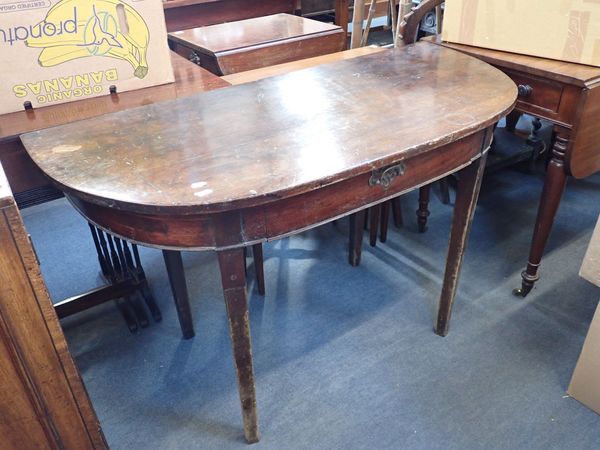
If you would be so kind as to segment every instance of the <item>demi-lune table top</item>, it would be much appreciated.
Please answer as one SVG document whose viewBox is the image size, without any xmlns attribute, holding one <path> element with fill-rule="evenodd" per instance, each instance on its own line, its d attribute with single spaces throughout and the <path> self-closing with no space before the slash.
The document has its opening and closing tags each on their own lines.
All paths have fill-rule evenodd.
<svg viewBox="0 0 600 450">
<path fill-rule="evenodd" d="M 187 214 L 251 206 L 303 193 L 435 148 L 484 128 L 495 122 L 514 106 L 517 93 L 514 85 L 508 77 L 485 63 L 455 51 L 426 43 L 325 65 L 238 86 L 129 110 L 23 135 L 22 139 L 30 155 L 43 171 L 64 189 L 97 204 L 141 212 Z"/>
</svg>

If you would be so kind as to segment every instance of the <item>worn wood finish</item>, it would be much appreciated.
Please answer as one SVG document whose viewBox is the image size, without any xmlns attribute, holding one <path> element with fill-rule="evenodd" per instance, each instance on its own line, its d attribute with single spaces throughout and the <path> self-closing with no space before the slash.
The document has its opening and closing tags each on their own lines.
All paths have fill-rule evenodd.
<svg viewBox="0 0 600 450">
<path fill-rule="evenodd" d="M 474 214 L 486 161 L 487 153 L 476 163 L 472 164 L 461 170 L 458 174 L 459 178 L 447 257 L 442 291 L 439 303 L 436 327 L 436 334 L 443 336 L 447 336 L 451 314 L 461 268 L 468 237 Z M 491 144 L 491 131 L 486 140 L 486 145 Z"/>
<path fill-rule="evenodd" d="M 498 106 L 510 103 L 517 90 L 507 77 L 479 61 L 433 45 L 416 45 L 378 53 L 247 84 L 108 115 L 55 128 L 26 134 L 22 138 L 35 162 L 67 192 L 102 206 L 150 214 L 188 214 L 235 209 L 258 205 L 311 191 L 399 160 L 426 154 L 432 149 L 457 140 L 495 122 L 501 115 Z M 463 100 L 457 105 L 453 94 L 459 89 L 464 89 Z M 364 119 L 375 113 L 379 119 L 376 126 Z M 350 98 L 356 106 L 351 113 L 346 112 Z M 381 115 L 386 109 L 396 114 Z M 465 89 L 476 84 L 478 89 Z"/>
<path fill-rule="evenodd" d="M 293 13 L 295 9 L 295 0 L 173 0 L 169 0 L 163 3 L 166 25 L 169 32 L 188 29 L 192 28 L 265 16 L 277 13 Z"/>
<path fill-rule="evenodd" d="M 345 35 L 340 27 L 288 14 L 278 14 L 268 16 L 174 32 L 169 34 L 169 40 L 175 44 L 174 48 L 179 54 L 189 58 L 216 75 L 222 76 L 330 53 L 339 52 L 345 48 Z"/>
<path fill-rule="evenodd" d="M 130 109 L 149 104 L 182 97 L 201 92 L 229 86 L 227 82 L 172 52 L 171 59 L 174 69 L 175 83 L 163 85 L 101 97 L 41 108 L 29 112 L 23 111 L 0 116 L 0 161 L 3 165 L 13 193 L 20 193 L 49 185 L 49 181 L 27 155 L 19 139 L 19 135 L 31 131 L 44 129 L 102 115 L 108 113 Z"/>
<path fill-rule="evenodd" d="M 247 71 L 223 76 L 222 79 L 233 85 L 242 84 L 292 72 L 321 65 L 354 58 L 365 55 L 379 52 L 386 49 L 374 46 L 368 46 L 314 57 Z"/>
<path fill-rule="evenodd" d="M 600 79 L 600 68 L 571 63 L 456 44 L 442 43 L 438 36 L 433 42 L 474 56 L 493 65 L 506 73 L 518 85 L 519 95 L 515 111 L 530 114 L 553 122 L 556 139 L 552 154 L 552 163 L 547 173 L 536 220 L 527 267 L 522 273 L 522 287 L 514 290 L 515 295 L 526 296 L 539 278 L 538 271 L 546 244 L 549 238 L 554 218 L 559 206 L 567 175 L 583 178 L 600 171 Z M 535 140 L 535 128 L 540 126 L 538 121 L 534 126 L 533 142 Z"/>
<path fill-rule="evenodd" d="M 166 249 L 217 249 L 236 365 L 246 438 L 250 443 L 259 439 L 251 356 L 244 268 L 243 247 L 296 233 L 365 209 L 478 162 L 485 153 L 494 123 L 511 110 L 516 99 L 516 87 L 504 74 L 477 60 L 434 45 L 420 45 L 377 53 L 170 102 L 33 133 L 21 137 L 32 157 L 66 194 L 78 210 L 92 222 L 127 239 Z M 466 208 L 459 209 L 449 246 L 451 256 L 440 312 L 449 317 L 470 217 L 477 194 L 476 183 L 466 183 L 464 198 L 472 199 Z M 455 92 L 463 93 L 462 102 L 456 102 Z M 378 116 L 376 125 L 369 119 Z"/>
<path fill-rule="evenodd" d="M 238 249 L 218 251 L 218 255 L 222 284 L 228 319 L 239 392 L 246 442 L 251 443 L 258 442 L 259 438 L 258 419 L 254 381 L 251 347 L 250 330 L 247 301 L 244 256 L 243 249 Z"/>
<path fill-rule="evenodd" d="M 102 449 L 107 448 L 100 426 L 68 348 L 39 269 L 38 263 L 6 179 L 0 165 L 0 383 L 0 424 L 1 448 L 11 450 L 48 448 L 57 449 Z"/>
</svg>

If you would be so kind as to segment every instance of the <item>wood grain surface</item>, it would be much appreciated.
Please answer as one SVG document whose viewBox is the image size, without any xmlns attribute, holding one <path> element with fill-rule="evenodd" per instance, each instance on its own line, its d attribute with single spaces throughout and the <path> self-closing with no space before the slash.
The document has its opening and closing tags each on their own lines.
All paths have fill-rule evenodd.
<svg viewBox="0 0 600 450">
<path fill-rule="evenodd" d="M 100 205 L 154 213 L 194 213 L 251 206 L 306 192 L 423 152 L 427 152 L 487 127 L 504 115 L 514 106 L 517 90 L 508 77 L 481 61 L 442 47 L 426 44 L 382 52 L 247 84 L 118 113 L 25 135 L 22 139 L 34 161 L 65 190 Z"/>
</svg>

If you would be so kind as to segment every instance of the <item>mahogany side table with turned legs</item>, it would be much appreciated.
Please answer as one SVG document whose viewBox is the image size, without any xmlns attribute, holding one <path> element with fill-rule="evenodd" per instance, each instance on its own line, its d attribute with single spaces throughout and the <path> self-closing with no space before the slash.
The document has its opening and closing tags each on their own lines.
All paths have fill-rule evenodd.
<svg viewBox="0 0 600 450">
<path fill-rule="evenodd" d="M 543 189 L 540 200 L 526 269 L 522 273 L 521 287 L 514 290 L 515 295 L 526 297 L 540 277 L 538 270 L 566 184 L 568 177 L 584 178 L 600 171 L 600 68 L 596 67 L 455 44 L 444 43 L 437 37 L 435 42 L 446 47 L 458 50 L 487 62 L 506 73 L 518 85 L 519 95 L 515 111 L 529 114 L 552 122 L 555 137 L 553 143 Z"/>
</svg>

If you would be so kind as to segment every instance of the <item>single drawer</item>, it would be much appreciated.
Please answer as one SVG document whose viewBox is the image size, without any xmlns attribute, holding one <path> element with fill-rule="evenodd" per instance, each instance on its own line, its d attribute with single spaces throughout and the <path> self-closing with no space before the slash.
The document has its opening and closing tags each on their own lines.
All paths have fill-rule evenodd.
<svg viewBox="0 0 600 450">
<path fill-rule="evenodd" d="M 518 101 L 529 105 L 556 113 L 559 107 L 563 91 L 563 88 L 561 84 L 535 77 L 534 76 L 504 69 L 503 71 L 517 84 L 519 93 L 518 97 Z"/>
</svg>

